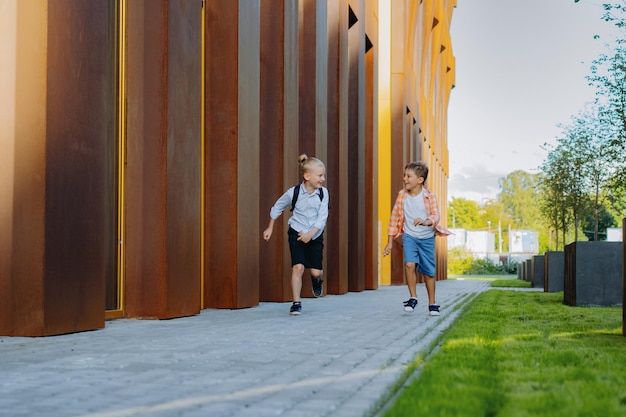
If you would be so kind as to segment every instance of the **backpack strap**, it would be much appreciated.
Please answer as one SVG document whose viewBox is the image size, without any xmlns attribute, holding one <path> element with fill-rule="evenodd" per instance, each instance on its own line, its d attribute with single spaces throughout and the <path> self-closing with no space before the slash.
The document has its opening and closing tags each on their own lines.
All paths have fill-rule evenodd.
<svg viewBox="0 0 626 417">
<path fill-rule="evenodd" d="M 291 211 L 292 213 L 294 209 L 299 196 L 300 188 L 301 184 L 297 184 L 299 185 L 294 186 L 294 188 L 291 206 Z M 320 201 L 323 201 L 324 196 L 323 192 L 323 188 L 319 188 L 320 192 L 319 195 Z"/>
<path fill-rule="evenodd" d="M 300 184 L 299 184 L 294 187 L 294 188 L 291 206 L 291 211 L 292 213 L 294 209 L 299 196 L 300 188 Z"/>
</svg>

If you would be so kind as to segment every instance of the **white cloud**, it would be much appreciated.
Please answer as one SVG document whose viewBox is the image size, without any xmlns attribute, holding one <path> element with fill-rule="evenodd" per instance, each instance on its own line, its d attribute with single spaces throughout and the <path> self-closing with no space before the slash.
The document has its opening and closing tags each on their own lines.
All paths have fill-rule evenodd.
<svg viewBox="0 0 626 417">
<path fill-rule="evenodd" d="M 464 198 L 476 201 L 481 202 L 485 199 L 494 199 L 499 191 L 498 183 L 499 179 L 505 177 L 508 173 L 492 171 L 485 165 L 476 164 L 468 167 L 462 167 L 454 173 L 448 181 L 448 199 L 457 198 Z"/>
</svg>

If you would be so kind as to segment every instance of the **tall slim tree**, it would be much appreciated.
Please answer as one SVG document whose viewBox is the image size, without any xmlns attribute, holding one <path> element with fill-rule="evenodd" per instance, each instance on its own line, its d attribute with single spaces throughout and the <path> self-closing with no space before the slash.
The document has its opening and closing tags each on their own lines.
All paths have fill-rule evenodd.
<svg viewBox="0 0 626 417">
<path fill-rule="evenodd" d="M 572 221 L 572 212 L 570 209 L 568 201 L 569 182 L 572 180 L 568 177 L 570 173 L 569 162 L 562 147 L 552 148 L 547 157 L 540 167 L 543 174 L 539 179 L 539 187 L 541 191 L 541 197 L 540 209 L 549 226 L 555 233 L 555 249 L 561 249 L 564 247 L 568 230 Z M 559 240 L 559 233 L 561 237 Z"/>
<path fill-rule="evenodd" d="M 578 233 L 580 220 L 584 214 L 587 206 L 587 198 L 585 172 L 585 165 L 587 162 L 584 155 L 581 155 L 578 151 L 578 134 L 574 124 L 563 127 L 563 136 L 557 139 L 557 145 L 550 148 L 547 158 L 543 165 L 543 171 L 547 181 L 558 181 L 559 186 L 558 191 L 562 193 L 563 201 L 568 209 L 569 213 L 568 219 L 573 220 L 574 240 L 578 240 Z M 567 230 L 571 227 L 568 225 Z"/>
<path fill-rule="evenodd" d="M 605 205 L 612 179 L 618 170 L 620 163 L 615 153 L 613 127 L 604 108 L 596 104 L 588 107 L 576 117 L 569 131 L 572 141 L 571 145 L 578 157 L 582 162 L 583 185 L 588 196 L 592 211 L 591 215 L 594 220 L 593 225 L 593 240 L 598 240 L 598 230 L 601 208 Z"/>
</svg>

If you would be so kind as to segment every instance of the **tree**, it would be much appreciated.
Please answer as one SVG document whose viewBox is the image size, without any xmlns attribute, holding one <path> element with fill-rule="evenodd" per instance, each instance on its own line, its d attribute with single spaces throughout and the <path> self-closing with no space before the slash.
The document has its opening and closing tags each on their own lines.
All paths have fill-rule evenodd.
<svg viewBox="0 0 626 417">
<path fill-rule="evenodd" d="M 592 216 L 595 220 L 593 228 L 594 232 L 593 240 L 598 240 L 598 229 L 600 210 L 609 194 L 609 187 L 612 179 L 617 171 L 619 163 L 615 155 L 614 138 L 611 132 L 612 128 L 610 121 L 605 119 L 606 114 L 602 106 L 591 106 L 574 119 L 574 123 L 570 132 L 572 136 L 575 152 L 583 162 L 582 171 L 584 180 L 583 184 L 585 191 L 588 195 L 592 210 Z"/>
<path fill-rule="evenodd" d="M 593 219 L 594 239 L 597 239 L 603 210 L 609 212 L 617 222 L 623 217 L 626 204 L 624 198 L 624 185 L 626 181 L 626 1 L 621 0 L 603 4 L 604 12 L 602 18 L 613 25 L 621 31 L 613 46 L 606 44 L 608 52 L 593 61 L 590 70 L 591 74 L 586 77 L 590 85 L 596 88 L 595 111 L 592 116 L 579 119 L 579 132 L 583 132 L 587 139 L 587 149 L 601 156 L 592 160 L 596 165 L 588 165 L 586 175 L 590 181 L 591 197 L 593 208 Z M 580 128 L 581 123 L 585 124 L 584 130 Z M 596 163 L 606 161 L 600 165 Z M 581 0 L 573 0 L 577 3 Z"/>
<path fill-rule="evenodd" d="M 539 193 L 537 187 L 537 180 L 538 174 L 532 174 L 519 170 L 509 174 L 504 178 L 499 178 L 499 185 L 500 191 L 499 198 L 505 209 L 512 219 L 515 227 L 520 227 L 532 229 L 537 229 L 540 225 Z"/>
<path fill-rule="evenodd" d="M 582 224 L 583 232 L 589 241 L 606 240 L 607 237 L 605 230 L 610 227 L 615 227 L 615 221 L 611 214 L 607 210 L 605 206 L 601 206 L 598 211 L 594 216 L 588 215 L 582 219 Z M 604 232 L 598 232 L 599 227 Z"/>
<path fill-rule="evenodd" d="M 615 40 L 614 46 L 606 45 L 608 52 L 593 61 L 590 70 L 591 74 L 586 77 L 590 85 L 596 88 L 596 98 L 595 103 L 598 107 L 598 114 L 602 121 L 604 133 L 607 140 L 606 146 L 610 147 L 606 151 L 619 165 L 614 174 L 617 180 L 622 183 L 626 180 L 626 47 L 626 1 L 603 4 L 604 13 L 602 18 L 606 21 L 612 23 L 622 32 L 622 36 Z"/>
<path fill-rule="evenodd" d="M 514 222 L 510 214 L 506 209 L 502 201 L 499 199 L 490 200 L 485 203 L 481 212 L 482 224 L 487 225 L 496 236 L 496 245 L 500 253 L 508 244 L 508 233 L 503 232 L 502 228 L 506 228 Z"/>
<path fill-rule="evenodd" d="M 561 164 L 562 161 L 558 159 L 561 155 L 554 153 L 548 156 L 548 158 L 541 167 L 543 173 L 538 180 L 538 185 L 540 190 L 540 210 L 550 230 L 555 231 L 555 249 L 562 249 L 565 244 L 568 227 L 571 220 L 569 208 L 567 202 L 565 179 L 559 176 L 559 172 L 563 171 Z M 563 239 L 559 239 L 559 232 L 561 233 Z M 551 243 L 551 238 L 548 246 L 550 249 Z"/>
<path fill-rule="evenodd" d="M 612 178 L 609 188 L 611 192 L 607 197 L 606 207 L 613 219 L 613 226 L 621 227 L 623 218 L 626 217 L 626 183 L 625 183 L 617 178 Z"/>
<path fill-rule="evenodd" d="M 566 233 L 570 228 L 573 220 L 574 240 L 578 240 L 579 221 L 587 205 L 587 197 L 585 188 L 584 167 L 586 162 L 577 152 L 577 137 L 576 131 L 571 125 L 563 127 L 563 136 L 557 139 L 557 145 L 553 147 L 546 145 L 549 150 L 547 157 L 541 168 L 544 174 L 543 191 L 550 199 L 545 201 L 560 205 L 549 210 L 544 207 L 544 213 L 553 215 L 564 209 L 568 214 L 551 221 L 552 226 L 559 224 L 557 231 L 563 232 L 563 244 L 566 239 Z M 567 219 L 567 224 L 560 223 Z"/>
<path fill-rule="evenodd" d="M 454 228 L 460 228 L 473 229 L 478 227 L 480 223 L 480 207 L 478 203 L 474 201 L 462 198 L 453 198 L 448 205 L 448 225 Z"/>
<path fill-rule="evenodd" d="M 615 182 L 615 175 L 621 163 L 615 155 L 614 140 L 611 124 L 605 118 L 604 109 L 596 104 L 589 106 L 577 116 L 572 118 L 572 123 L 563 127 L 563 136 L 557 140 L 557 146 L 550 150 L 547 159 L 542 166 L 544 177 L 542 188 L 545 197 L 542 211 L 550 221 L 550 225 L 557 230 L 561 230 L 565 240 L 565 232 L 569 227 L 564 224 L 571 219 L 574 221 L 575 240 L 578 240 L 580 221 L 584 218 L 593 218 L 593 240 L 598 240 L 601 212 L 607 211 L 605 205 L 609 202 L 608 198 L 611 194 L 611 188 Z"/>
<path fill-rule="evenodd" d="M 602 4 L 603 10 L 604 8 L 604 13 L 602 17 L 605 21 L 614 23 L 615 27 L 622 29 L 626 29 L 626 17 L 623 16 L 626 14 L 626 2 L 622 0 L 620 2 L 611 4 L 612 3 L 606 3 Z M 581 1 L 579 0 L 574 0 L 575 4 Z"/>
</svg>

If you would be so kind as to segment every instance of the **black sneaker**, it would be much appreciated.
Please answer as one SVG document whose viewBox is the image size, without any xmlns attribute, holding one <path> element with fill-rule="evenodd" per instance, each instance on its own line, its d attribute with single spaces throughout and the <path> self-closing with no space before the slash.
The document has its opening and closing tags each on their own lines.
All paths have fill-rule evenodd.
<svg viewBox="0 0 626 417">
<path fill-rule="evenodd" d="M 312 277 L 311 276 L 312 286 L 312 290 L 313 294 L 315 297 L 319 297 L 322 295 L 323 289 L 323 279 L 319 277 L 318 278 Z"/>
<path fill-rule="evenodd" d="M 290 315 L 300 315 L 302 307 L 301 306 L 301 302 L 294 302 L 291 307 L 290 310 Z"/>
<path fill-rule="evenodd" d="M 404 302 L 404 311 L 409 312 L 415 311 L 414 310 L 418 303 L 418 300 L 414 298 L 410 298 L 410 299 Z"/>
<path fill-rule="evenodd" d="M 438 305 L 433 304 L 429 305 L 429 315 L 432 316 L 438 316 L 440 315 L 440 311 L 439 310 L 440 306 Z"/>
</svg>

